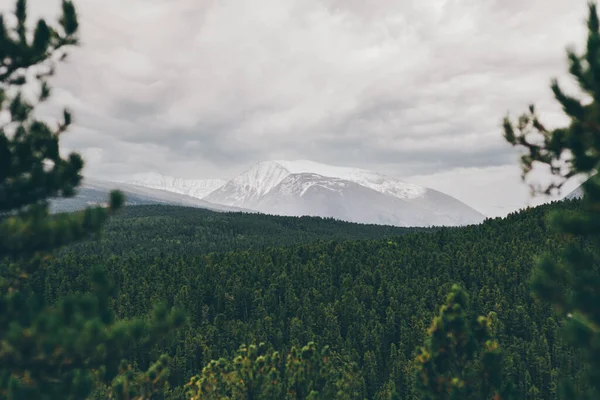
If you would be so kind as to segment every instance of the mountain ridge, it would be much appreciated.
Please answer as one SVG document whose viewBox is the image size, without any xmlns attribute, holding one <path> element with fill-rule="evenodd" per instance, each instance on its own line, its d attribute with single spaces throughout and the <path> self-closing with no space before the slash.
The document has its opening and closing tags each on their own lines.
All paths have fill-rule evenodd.
<svg viewBox="0 0 600 400">
<path fill-rule="evenodd" d="M 164 190 L 189 196 L 201 199 L 205 197 L 215 190 L 227 183 L 226 179 L 187 179 L 168 176 L 155 172 L 135 174 L 133 178 L 122 183 L 147 187 L 155 189 Z"/>
<path fill-rule="evenodd" d="M 116 182 L 90 178 L 84 178 L 82 184 L 76 191 L 76 195 L 70 198 L 57 198 L 51 199 L 50 204 L 51 212 L 69 212 L 81 210 L 89 206 L 105 205 L 111 190 L 120 190 L 125 195 L 126 201 L 126 205 L 144 205 L 161 204 L 168 205 L 185 206 L 205 209 L 218 212 L 247 212 L 255 213 L 256 211 L 249 210 L 218 204 L 213 204 L 197 198 L 178 193 L 141 186 L 122 182 Z"/>
</svg>

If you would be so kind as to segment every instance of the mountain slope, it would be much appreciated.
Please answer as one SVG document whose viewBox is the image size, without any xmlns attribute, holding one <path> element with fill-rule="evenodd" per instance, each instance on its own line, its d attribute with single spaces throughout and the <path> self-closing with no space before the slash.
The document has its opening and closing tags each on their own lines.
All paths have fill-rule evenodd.
<svg viewBox="0 0 600 400">
<path fill-rule="evenodd" d="M 227 180 L 217 179 L 210 179 L 198 180 L 177 178 L 155 173 L 136 174 L 133 179 L 124 183 L 177 193 L 201 199 L 205 197 L 215 190 L 227 183 Z"/>
<path fill-rule="evenodd" d="M 210 194 L 204 199 L 214 203 L 246 208 L 272 214 L 287 215 L 308 215 L 339 218 L 347 221 L 405 226 L 453 225 L 464 225 L 482 222 L 485 217 L 463 203 L 443 193 L 400 181 L 399 179 L 360 169 L 339 167 L 304 160 L 302 161 L 273 161 L 261 162 Z"/>
<path fill-rule="evenodd" d="M 203 208 L 215 211 L 248 211 L 239 208 L 216 204 L 188 196 L 167 191 L 154 189 L 125 183 L 120 183 L 91 179 L 85 179 L 82 185 L 77 191 L 77 195 L 71 198 L 60 198 L 51 200 L 50 206 L 51 212 L 69 212 L 83 209 L 88 206 L 98 205 L 103 204 L 107 201 L 109 192 L 117 189 L 121 191 L 126 195 L 126 205 L 158 204 L 175 205 Z"/>
</svg>

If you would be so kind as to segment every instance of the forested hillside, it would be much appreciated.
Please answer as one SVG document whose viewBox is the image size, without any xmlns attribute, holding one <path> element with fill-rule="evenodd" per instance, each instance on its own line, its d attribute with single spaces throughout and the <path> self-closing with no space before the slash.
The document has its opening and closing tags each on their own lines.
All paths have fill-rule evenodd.
<svg viewBox="0 0 600 400">
<path fill-rule="evenodd" d="M 546 216 L 552 209 L 576 210 L 579 203 L 569 202 L 538 207 L 471 227 L 411 233 L 396 228 L 368 227 L 310 218 L 287 218 L 240 214 L 223 214 L 193 209 L 158 206 L 128 207 L 108 224 L 102 240 L 65 249 L 34 284 L 50 303 L 69 293 L 90 291 L 89 269 L 92 265 L 103 264 L 116 288 L 110 304 L 120 319 L 146 315 L 154 304 L 163 302 L 187 311 L 187 324 L 149 354 L 141 349 L 133 359 L 142 370 L 165 350 L 172 356 L 169 381 L 172 387 L 182 386 L 211 360 L 233 355 L 241 343 L 263 343 L 282 352 L 312 341 L 321 346 L 328 345 L 344 364 L 357 363 L 362 393 L 367 398 L 386 398 L 392 387 L 402 399 L 414 398 L 414 350 L 423 343 L 428 325 L 454 282 L 462 285 L 471 296 L 472 311 L 478 315 L 491 315 L 495 334 L 507 356 L 504 373 L 507 381 L 514 383 L 519 399 L 558 399 L 555 389 L 560 371 L 574 377 L 580 368 L 574 353 L 562 341 L 557 329 L 565 322 L 553 314 L 550 305 L 535 301 L 527 284 L 538 254 L 545 249 L 558 258 L 569 239 L 546 228 Z M 343 238 L 368 236 L 388 238 L 373 240 L 347 240 Z M 306 230 L 311 231 L 309 238 L 298 233 Z M 218 250 L 207 255 L 204 247 Z M 272 246 L 280 241 L 284 246 Z"/>
<path fill-rule="evenodd" d="M 356 224 L 316 217 L 286 217 L 268 216 L 263 214 L 214 212 L 206 209 L 156 205 L 127 207 L 118 215 L 107 223 L 105 233 L 98 239 L 76 244 L 77 248 L 87 254 L 97 254 L 101 260 L 107 254 L 149 254 L 157 255 L 161 253 L 195 255 L 241 249 L 260 249 L 271 246 L 280 246 L 320 240 L 371 239 L 384 238 L 416 231 L 427 231 L 427 228 L 407 228 L 377 225 Z"/>
</svg>

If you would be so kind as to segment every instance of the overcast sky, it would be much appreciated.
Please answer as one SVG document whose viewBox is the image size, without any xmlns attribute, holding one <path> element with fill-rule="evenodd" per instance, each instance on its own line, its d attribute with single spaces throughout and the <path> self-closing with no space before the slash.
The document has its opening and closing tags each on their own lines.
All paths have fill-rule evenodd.
<svg viewBox="0 0 600 400">
<path fill-rule="evenodd" d="M 507 111 L 516 116 L 534 101 L 548 125 L 563 123 L 559 108 L 551 100 L 550 77 L 564 77 L 566 45 L 583 46 L 587 0 L 76 0 L 80 16 L 82 46 L 71 51 L 69 63 L 59 66 L 52 103 L 72 108 L 77 123 L 62 141 L 64 148 L 80 151 L 85 157 L 87 176 L 122 180 L 135 173 L 154 171 L 186 178 L 231 178 L 259 161 L 273 159 L 306 159 L 338 165 L 361 167 L 393 175 L 440 190 L 456 197 L 487 215 L 502 215 L 531 203 L 527 187 L 520 182 L 515 151 L 503 141 L 500 123 Z M 29 0 L 31 16 L 56 15 L 60 0 Z M 0 0 L 2 13 L 14 8 L 14 0 Z"/>
</svg>

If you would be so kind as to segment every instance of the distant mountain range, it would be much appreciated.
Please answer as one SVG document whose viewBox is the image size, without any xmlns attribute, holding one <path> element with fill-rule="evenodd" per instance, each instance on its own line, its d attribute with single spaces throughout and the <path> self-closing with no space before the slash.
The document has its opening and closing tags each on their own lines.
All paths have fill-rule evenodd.
<svg viewBox="0 0 600 400">
<path fill-rule="evenodd" d="M 483 215 L 455 198 L 435 190 L 404 182 L 396 178 L 361 169 L 335 166 L 308 161 L 267 161 L 259 163 L 230 181 L 218 179 L 194 180 L 175 178 L 155 173 L 139 174 L 129 181 L 120 183 L 91 179 L 85 179 L 76 196 L 69 199 L 56 199 L 51 202 L 51 211 L 58 212 L 78 210 L 90 205 L 103 204 L 107 201 L 109 190 L 118 189 L 126 194 L 127 204 L 166 204 L 196 207 L 219 211 L 240 211 L 292 216 L 312 216 L 329 217 L 351 222 L 405 226 L 455 226 L 481 223 L 485 219 Z"/>
<path fill-rule="evenodd" d="M 132 180 L 127 181 L 126 183 L 134 185 L 142 186 L 182 194 L 200 199 L 204 198 L 209 194 L 227 183 L 227 181 L 222 179 L 211 179 L 197 180 L 177 178 L 167 176 L 157 173 L 146 173 L 135 175 Z"/>
<path fill-rule="evenodd" d="M 154 173 L 135 175 L 132 180 L 119 184 L 122 191 L 127 188 L 133 196 L 131 202 L 137 204 L 146 201 L 191 205 L 192 199 L 204 201 L 193 206 L 226 210 L 250 210 L 269 214 L 295 216 L 305 215 L 327 217 L 353 222 L 406 226 L 454 226 L 480 223 L 486 218 L 475 210 L 454 198 L 441 192 L 404 182 L 396 178 L 361 169 L 334 166 L 310 161 L 280 161 L 262 161 L 230 181 L 217 179 L 199 180 L 189 180 L 170 177 Z M 186 200 L 164 197 L 166 192 L 183 196 Z M 142 187 L 156 192 L 139 193 L 132 189 Z"/>
<path fill-rule="evenodd" d="M 209 209 L 215 211 L 249 211 L 234 207 L 209 203 L 206 201 L 193 197 L 169 191 L 155 189 L 132 184 L 107 181 L 92 179 L 85 179 L 82 185 L 78 188 L 76 196 L 69 198 L 65 198 L 53 199 L 50 204 L 50 208 L 51 212 L 68 212 L 80 210 L 88 206 L 103 205 L 108 201 L 108 196 L 111 190 L 120 190 L 126 195 L 126 205 L 161 204 L 176 205 Z"/>
<path fill-rule="evenodd" d="M 402 226 L 422 226 L 443 225 L 450 226 L 474 224 L 481 222 L 485 219 L 483 215 L 454 198 L 434 190 L 403 182 L 396 178 L 361 169 L 334 166 L 308 161 L 268 161 L 259 163 L 203 198 L 212 203 L 239 207 L 277 215 L 309 215 L 334 218 L 352 222 L 384 224 Z"/>
</svg>

